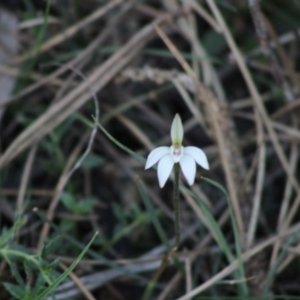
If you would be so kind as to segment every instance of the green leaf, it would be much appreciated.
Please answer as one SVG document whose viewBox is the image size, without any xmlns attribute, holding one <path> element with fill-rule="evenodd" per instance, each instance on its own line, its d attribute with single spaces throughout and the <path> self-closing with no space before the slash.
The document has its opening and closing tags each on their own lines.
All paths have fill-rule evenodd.
<svg viewBox="0 0 300 300">
<path fill-rule="evenodd" d="M 40 272 L 37 276 L 36 282 L 34 288 L 32 290 L 33 293 L 35 293 L 35 295 L 39 295 L 37 294 L 41 292 L 45 289 L 45 282 L 44 278 Z"/>
<path fill-rule="evenodd" d="M 144 162 L 146 161 L 146 159 L 140 155 L 136 153 L 129 148 L 124 145 L 115 139 L 98 121 L 98 126 L 103 133 L 114 143 L 121 149 L 123 150 L 139 161 Z"/>
<path fill-rule="evenodd" d="M 56 251 L 57 250 L 59 250 L 61 246 L 63 241 L 62 242 L 63 237 L 62 235 L 58 235 L 53 237 L 51 238 L 53 239 L 48 240 L 45 242 L 41 252 L 41 256 L 44 260 L 50 254 Z"/>
<path fill-rule="evenodd" d="M 204 36 L 203 40 L 203 44 L 207 52 L 208 53 L 213 56 L 214 55 L 220 55 L 223 50 L 227 47 L 226 41 L 223 35 L 213 30 L 209 30 Z"/>
<path fill-rule="evenodd" d="M 112 202 L 112 207 L 114 214 L 116 217 L 122 224 L 126 225 L 126 219 L 124 210 L 121 206 L 121 205 L 115 202 Z"/>
<path fill-rule="evenodd" d="M 107 244 L 108 242 L 107 238 L 103 235 L 98 235 L 95 240 L 94 243 L 94 245 L 101 246 L 103 246 Z"/>
<path fill-rule="evenodd" d="M 3 229 L 0 236 L 0 249 L 6 246 L 7 246 L 8 242 L 13 239 L 15 235 L 26 223 L 25 219 L 21 219 L 19 218 L 14 224 L 11 228 L 8 229 L 4 228 Z"/>
<path fill-rule="evenodd" d="M 25 291 L 24 287 L 15 284 L 7 283 L 3 283 L 3 284 L 5 288 L 10 294 L 12 296 L 17 299 L 24 300 Z"/>
<path fill-rule="evenodd" d="M 86 156 L 86 157 L 81 164 L 81 168 L 86 168 L 88 169 L 100 167 L 105 163 L 104 159 L 100 156 L 95 154 L 90 154 Z"/>
<path fill-rule="evenodd" d="M 42 265 L 40 269 L 42 273 L 44 279 L 48 284 L 52 284 L 52 282 L 53 282 L 55 278 L 53 278 L 52 270 L 51 266 L 50 266 L 46 264 L 45 264 L 43 265 Z"/>
<path fill-rule="evenodd" d="M 75 204 L 76 206 L 76 201 L 72 194 L 71 194 L 67 192 L 63 192 L 61 197 L 61 201 L 64 206 L 71 211 L 73 211 L 73 208 Z"/>
<path fill-rule="evenodd" d="M 23 264 L 24 265 L 24 269 L 26 274 L 26 278 L 30 278 L 32 275 L 33 268 L 34 269 L 36 269 L 34 264 L 30 261 L 29 260 L 25 260 Z"/>
<path fill-rule="evenodd" d="M 298 229 L 291 235 L 286 243 L 280 248 L 282 249 L 275 261 L 271 266 L 267 275 L 267 279 L 265 285 L 263 293 L 267 296 L 269 293 L 270 295 L 270 288 L 274 279 L 276 272 L 281 262 L 286 258 L 288 253 L 289 253 L 289 249 L 295 241 L 299 235 L 300 229 Z"/>
<path fill-rule="evenodd" d="M 215 181 L 205 177 L 201 178 L 206 181 L 212 185 L 216 187 L 223 192 L 226 198 L 229 209 L 232 225 L 234 234 L 236 251 L 237 253 L 237 258 L 239 266 L 239 270 L 241 278 L 246 278 L 245 276 L 245 272 L 243 263 L 242 258 L 242 252 L 239 235 L 238 230 L 237 222 L 235 216 L 231 201 L 230 200 L 229 196 L 226 190 L 222 185 Z M 248 295 L 248 289 L 247 285 L 245 281 L 241 281 L 241 283 L 239 287 L 243 296 Z"/>
<path fill-rule="evenodd" d="M 76 203 L 75 204 L 72 210 L 74 213 L 82 215 L 83 214 L 87 214 L 91 212 L 97 202 L 97 199 L 93 198 L 86 198 Z"/>
<path fill-rule="evenodd" d="M 18 269 L 12 261 L 11 262 L 7 256 L 6 258 L 6 262 L 9 264 L 11 272 L 14 278 L 17 282 L 19 285 L 20 286 L 25 287 L 25 284 L 23 279 Z"/>
<path fill-rule="evenodd" d="M 136 181 L 137 186 L 140 194 L 148 212 L 148 214 L 151 219 L 151 220 L 160 239 L 169 251 L 171 248 L 171 246 L 168 240 L 167 235 L 164 230 L 156 214 L 153 206 L 140 180 Z"/>
<path fill-rule="evenodd" d="M 79 201 L 71 194 L 66 192 L 64 192 L 61 197 L 61 200 L 64 206 L 73 213 L 76 214 L 86 214 L 91 212 L 97 201 L 96 199 L 91 197 L 89 198 L 85 198 Z"/>
<path fill-rule="evenodd" d="M 37 296 L 35 300 L 44 300 L 45 297 L 53 291 L 73 270 L 85 254 L 93 242 L 98 233 L 96 232 L 92 239 L 91 240 L 86 246 L 77 258 L 72 264 L 64 273 L 57 277 L 51 285 L 41 293 Z"/>
<path fill-rule="evenodd" d="M 200 207 L 203 214 L 206 218 L 208 222 L 207 223 L 210 228 L 213 235 L 223 253 L 225 254 L 229 263 L 233 262 L 235 258 L 231 250 L 230 251 L 230 246 L 226 240 L 226 239 L 213 215 L 211 214 L 210 210 L 207 206 L 196 194 L 191 191 L 187 190 L 196 201 Z"/>
<path fill-rule="evenodd" d="M 65 232 L 69 232 L 73 230 L 75 226 L 75 222 L 72 220 L 62 219 L 59 225 L 60 230 L 61 230 Z"/>
<path fill-rule="evenodd" d="M 132 271 L 131 271 L 108 259 L 97 251 L 92 250 L 88 249 L 87 252 L 91 257 L 100 261 L 105 265 L 111 268 L 113 268 L 119 271 L 123 274 L 127 276 L 129 276 L 138 280 L 142 283 L 144 284 L 148 283 L 148 279 Z M 36 211 L 36 214 L 45 222 L 49 223 L 52 228 L 53 228 L 55 232 L 62 234 L 72 245 L 74 250 L 80 249 L 84 249 L 85 245 L 74 238 L 70 235 L 65 232 L 62 231 L 59 227 L 49 220 L 42 214 L 38 211 Z"/>
</svg>

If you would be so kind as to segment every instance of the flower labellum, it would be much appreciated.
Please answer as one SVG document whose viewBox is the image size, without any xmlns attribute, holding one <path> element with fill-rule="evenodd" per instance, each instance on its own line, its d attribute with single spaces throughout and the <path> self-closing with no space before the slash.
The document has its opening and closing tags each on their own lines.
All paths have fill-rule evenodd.
<svg viewBox="0 0 300 300">
<path fill-rule="evenodd" d="M 169 147 L 159 147 L 151 151 L 147 159 L 145 169 L 147 169 L 151 167 L 158 162 L 158 178 L 161 189 L 165 184 L 167 180 L 170 175 L 172 170 L 175 163 L 179 163 L 184 176 L 190 186 L 194 183 L 196 172 L 196 163 L 205 169 L 209 170 L 209 166 L 207 158 L 204 152 L 200 149 L 196 147 L 192 146 L 184 147 L 182 143 L 184 133 L 183 131 L 183 127 L 180 116 L 176 114 L 172 123 L 171 129 L 171 133 L 172 145 Z"/>
</svg>

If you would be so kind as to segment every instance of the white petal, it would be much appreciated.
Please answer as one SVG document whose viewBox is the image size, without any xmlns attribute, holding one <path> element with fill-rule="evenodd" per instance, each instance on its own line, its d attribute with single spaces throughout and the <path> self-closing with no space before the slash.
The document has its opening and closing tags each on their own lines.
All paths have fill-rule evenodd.
<svg viewBox="0 0 300 300">
<path fill-rule="evenodd" d="M 182 122 L 180 116 L 177 114 L 176 114 L 173 120 L 171 128 L 171 137 L 173 145 L 176 143 L 178 143 L 181 147 L 181 145 L 183 138 L 183 132 L 184 134 Z"/>
<path fill-rule="evenodd" d="M 192 157 L 196 162 L 198 164 L 203 168 L 209 170 L 209 166 L 207 158 L 205 153 L 200 149 L 196 147 L 192 146 L 189 146 L 184 148 L 184 155 L 188 155 Z"/>
<path fill-rule="evenodd" d="M 170 147 L 159 147 L 153 150 L 152 150 L 148 156 L 146 163 L 145 169 L 147 169 L 149 168 L 158 162 L 161 158 L 170 153 Z"/>
<path fill-rule="evenodd" d="M 180 162 L 181 169 L 189 185 L 191 185 L 194 183 L 196 172 L 196 165 L 195 161 L 192 157 L 188 155 L 184 155 L 180 161 L 179 164 Z"/>
<path fill-rule="evenodd" d="M 158 178 L 160 187 L 162 188 L 165 184 L 167 180 L 171 173 L 174 164 L 173 159 L 170 155 L 166 155 L 159 161 L 158 166 Z"/>
</svg>

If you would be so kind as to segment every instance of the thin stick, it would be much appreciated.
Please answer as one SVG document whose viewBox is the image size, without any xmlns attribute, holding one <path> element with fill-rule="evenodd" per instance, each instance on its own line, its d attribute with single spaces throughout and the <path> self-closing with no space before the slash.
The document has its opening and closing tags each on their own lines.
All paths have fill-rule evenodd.
<svg viewBox="0 0 300 300">
<path fill-rule="evenodd" d="M 37 148 L 37 144 L 36 144 L 32 146 L 29 152 L 28 158 L 26 162 L 25 168 L 22 176 L 20 189 L 19 189 L 17 201 L 17 216 L 21 214 L 25 196 L 26 190 L 29 180 L 31 170 L 32 166 L 35 156 Z"/>
<path fill-rule="evenodd" d="M 9 161 L 15 157 L 32 143 L 41 138 L 48 133 L 67 117 L 82 106 L 91 96 L 90 91 L 87 91 L 90 85 L 86 82 L 84 82 L 75 89 L 71 91 L 66 96 L 53 106 L 30 126 L 25 130 L 13 141 L 0 158 L 0 168 L 9 163 Z M 125 44 L 118 52 L 113 55 L 98 68 L 89 76 L 89 82 L 93 84 L 93 88 L 98 91 L 106 85 L 116 73 L 137 55 L 140 51 L 153 36 L 153 23 L 146 26 L 142 29 Z M 177 16 L 168 15 L 154 20 L 154 23 L 159 23 Z"/>
<path fill-rule="evenodd" d="M 12 64 L 19 64 L 29 58 L 42 53 L 52 48 L 60 43 L 65 41 L 73 36 L 84 27 L 106 14 L 110 10 L 114 8 L 117 5 L 121 4 L 125 0 L 113 0 L 108 2 L 105 6 L 101 7 L 90 15 L 74 25 L 70 26 L 69 28 L 48 40 L 37 50 L 31 51 L 31 50 L 27 53 L 23 54 L 15 59 Z"/>
<path fill-rule="evenodd" d="M 76 275 L 74 272 L 70 272 L 69 276 L 84 295 L 85 296 L 87 300 L 96 300 L 96 299 Z M 65 264 L 61 262 L 59 265 L 65 272 L 68 268 Z"/>
<path fill-rule="evenodd" d="M 169 264 L 169 262 L 171 259 L 173 255 L 176 250 L 174 246 L 166 255 L 162 261 L 160 268 L 156 271 L 153 277 L 148 285 L 145 293 L 143 296 L 142 300 L 148 300 L 158 280 L 162 274 Z"/>
<path fill-rule="evenodd" d="M 296 191 L 299 196 L 297 200 L 298 205 L 300 202 L 300 186 L 294 175 L 290 170 L 288 162 L 281 145 L 280 145 L 278 137 L 273 128 L 271 124 L 269 116 L 264 106 L 260 95 L 247 67 L 246 68 L 245 62 L 230 32 L 227 25 L 224 20 L 214 0 L 206 0 L 208 4 L 211 8 L 214 14 L 220 25 L 223 29 L 223 32 L 228 44 L 232 51 L 242 74 L 248 87 L 250 93 L 254 101 L 255 105 L 258 110 L 262 120 L 267 128 L 268 132 L 282 166 L 286 173 L 288 178 L 292 183 Z"/>
<path fill-rule="evenodd" d="M 91 150 L 98 128 L 98 124 L 100 112 L 98 101 L 96 93 L 89 82 L 88 78 L 84 76 L 81 72 L 73 68 L 69 68 L 75 73 L 83 78 L 85 82 L 89 84 L 90 92 L 92 94 L 95 107 L 95 115 L 93 128 L 85 151 L 78 160 L 68 173 L 64 174 L 61 178 L 58 185 L 57 191 L 54 197 L 48 210 L 47 219 L 52 220 L 54 214 L 54 210 L 60 198 L 65 186 L 71 177 L 74 173 L 80 166 Z M 45 236 L 47 236 L 50 229 L 49 223 L 45 223 L 42 229 L 37 248 L 38 250 L 42 249 Z M 74 161 L 77 155 L 76 150 L 74 154 Z M 81 148 L 81 144 L 77 149 L 80 150 Z"/>
<path fill-rule="evenodd" d="M 231 263 L 231 264 L 202 284 L 193 290 L 189 293 L 181 297 L 175 300 L 187 300 L 212 286 L 230 274 L 236 269 L 238 268 L 239 264 L 238 259 Z M 300 230 L 300 222 L 293 226 L 293 227 L 281 234 L 269 238 L 265 241 L 259 244 L 253 248 L 244 253 L 242 257 L 242 261 L 247 261 L 252 257 L 259 253 L 266 248 L 272 245 L 280 238 L 284 238 Z"/>
</svg>

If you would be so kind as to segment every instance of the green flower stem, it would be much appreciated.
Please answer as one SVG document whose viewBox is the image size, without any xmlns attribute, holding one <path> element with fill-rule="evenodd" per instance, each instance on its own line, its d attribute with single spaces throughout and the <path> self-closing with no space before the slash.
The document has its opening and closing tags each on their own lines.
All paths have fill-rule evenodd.
<svg viewBox="0 0 300 300">
<path fill-rule="evenodd" d="M 180 168 L 179 163 L 175 163 L 174 166 L 174 175 L 175 173 L 174 182 L 173 201 L 174 208 L 175 222 L 175 234 L 176 236 L 174 248 L 178 249 L 180 242 L 180 220 L 179 201 L 179 180 Z"/>
<path fill-rule="evenodd" d="M 162 274 L 164 270 L 168 267 L 169 263 L 169 262 L 172 258 L 172 257 L 176 250 L 177 249 L 173 248 L 167 253 L 163 259 L 159 269 L 154 273 L 154 275 L 149 283 L 145 292 L 143 296 L 142 300 L 149 300 L 149 299 L 154 288 L 155 287 L 158 280 Z"/>
<path fill-rule="evenodd" d="M 179 246 L 180 242 L 180 222 L 179 199 L 179 180 L 180 168 L 179 163 L 175 163 L 174 166 L 174 175 L 175 173 L 174 181 L 173 200 L 175 220 L 175 233 L 176 237 L 174 247 L 167 253 L 162 262 L 159 269 L 157 270 L 148 285 L 142 299 L 145 300 L 149 300 L 149 299 L 154 288 L 158 280 L 162 274 L 164 270 L 168 267 L 169 262 L 173 257 L 174 254 L 177 250 Z"/>
</svg>

